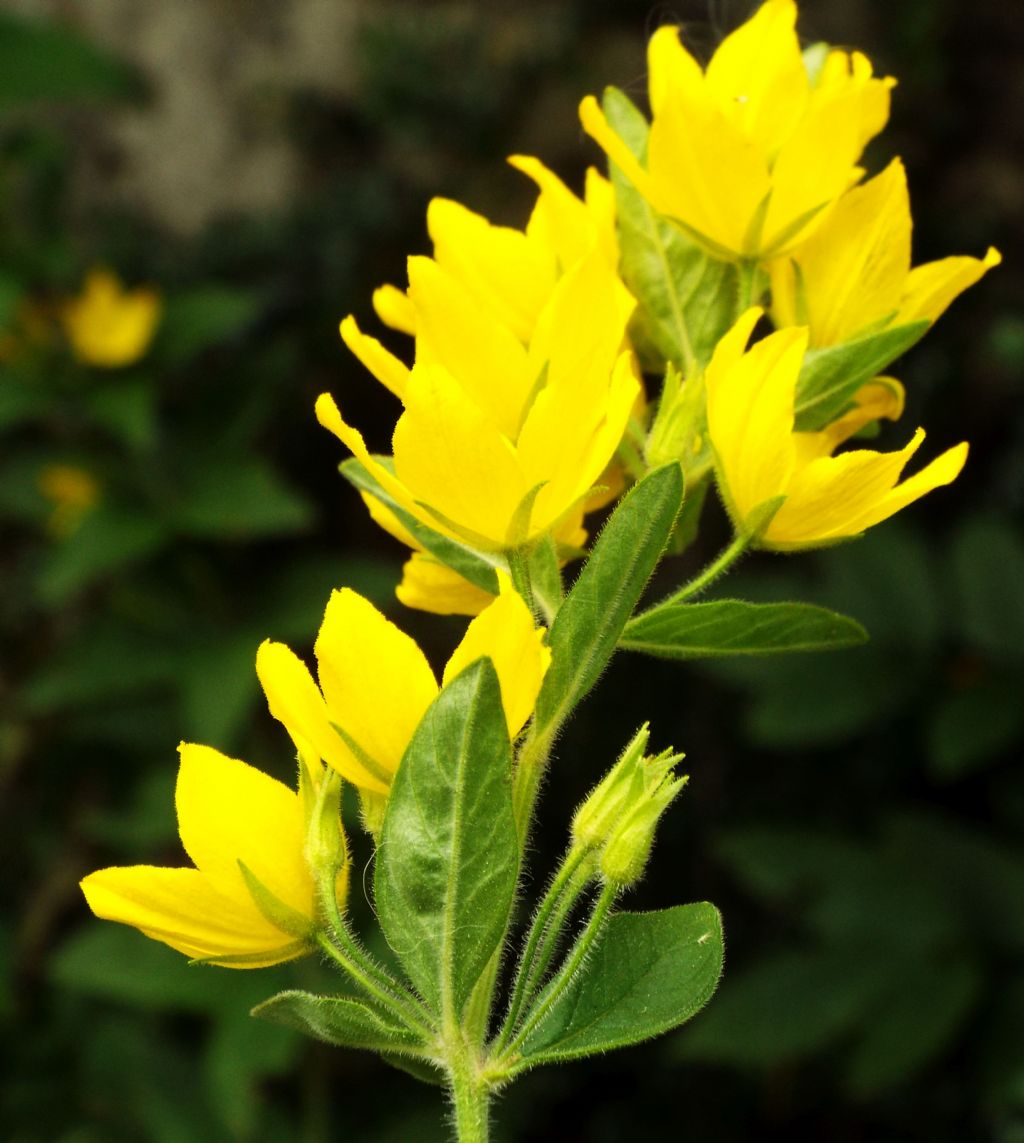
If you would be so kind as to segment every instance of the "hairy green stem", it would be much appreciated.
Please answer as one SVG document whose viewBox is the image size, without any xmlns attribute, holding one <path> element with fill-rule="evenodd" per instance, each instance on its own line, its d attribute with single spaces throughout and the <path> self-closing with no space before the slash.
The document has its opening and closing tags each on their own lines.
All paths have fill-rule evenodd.
<svg viewBox="0 0 1024 1143">
<path fill-rule="evenodd" d="M 453 1051 L 448 1062 L 449 1091 L 452 1102 L 457 1143 L 487 1143 L 489 1136 L 489 1117 L 490 1085 L 480 1075 L 471 1052 L 460 1046 Z"/>
<path fill-rule="evenodd" d="M 584 850 L 572 849 L 563 862 L 535 914 L 518 966 L 507 1014 L 501 1030 L 495 1042 L 495 1048 L 500 1052 L 514 1031 L 523 1007 L 532 998 L 551 960 L 565 920 L 586 884 L 578 881 L 576 875 L 587 854 Z"/>
<path fill-rule="evenodd" d="M 582 966 L 590 950 L 604 928 L 618 891 L 617 886 L 605 884 L 585 927 L 577 939 L 559 970 L 549 983 L 513 1038 L 494 1063 L 508 1067 L 506 1074 L 511 1075 L 515 1070 L 510 1058 L 548 1012 Z"/>
<path fill-rule="evenodd" d="M 434 1036 L 429 1015 L 420 1003 L 382 967 L 376 964 L 353 936 L 337 904 L 332 873 L 321 880 L 320 899 L 326 913 L 330 931 L 317 933 L 318 944 L 334 961 L 380 1004 L 398 1016 L 410 1027 L 428 1039 Z"/>
<path fill-rule="evenodd" d="M 746 533 L 741 533 L 702 571 L 678 590 L 656 606 L 683 602 L 700 593 L 729 569 L 748 548 L 754 537 Z"/>
</svg>

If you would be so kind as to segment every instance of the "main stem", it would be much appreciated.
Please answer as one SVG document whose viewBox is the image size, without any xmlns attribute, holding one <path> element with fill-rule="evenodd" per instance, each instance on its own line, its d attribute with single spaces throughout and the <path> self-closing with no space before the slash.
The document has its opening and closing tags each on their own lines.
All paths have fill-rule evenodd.
<svg viewBox="0 0 1024 1143">
<path fill-rule="evenodd" d="M 489 1084 L 479 1076 L 470 1052 L 464 1048 L 455 1052 L 453 1058 L 449 1060 L 449 1084 L 453 1107 L 457 1143 L 487 1143 L 489 1136 L 489 1109 L 490 1095 Z"/>
</svg>

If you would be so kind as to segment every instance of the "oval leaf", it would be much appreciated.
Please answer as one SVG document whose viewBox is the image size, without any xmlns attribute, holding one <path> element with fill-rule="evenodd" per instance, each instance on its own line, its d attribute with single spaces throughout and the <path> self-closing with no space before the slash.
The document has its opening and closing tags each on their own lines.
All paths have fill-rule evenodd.
<svg viewBox="0 0 1024 1143">
<path fill-rule="evenodd" d="M 594 685 L 614 651 L 621 634 L 670 537 L 682 502 L 683 480 L 680 465 L 673 463 L 653 471 L 626 494 L 602 531 L 587 562 L 553 622 L 548 639 L 553 658 L 538 697 L 535 718 L 535 734 L 553 732 Z"/>
<path fill-rule="evenodd" d="M 498 680 L 491 662 L 485 658 L 470 666 L 443 689 L 416 730 L 394 779 L 377 852 L 375 890 L 377 912 L 383 931 L 415 987 L 438 1013 L 457 1021 L 465 1002 L 503 936 L 514 899 L 519 856 L 511 793 L 511 751 Z"/>
<path fill-rule="evenodd" d="M 694 604 L 678 603 L 656 607 L 629 621 L 619 645 L 626 649 L 668 659 L 684 659 L 744 655 L 765 655 L 835 649 L 862 644 L 869 638 L 865 629 L 855 620 L 824 608 L 802 603 L 775 603 L 757 604 L 734 599 Z"/>
<path fill-rule="evenodd" d="M 698 903 L 645 913 L 614 914 L 587 965 L 523 1042 L 521 1068 L 600 1053 L 657 1036 L 686 1022 L 706 1004 L 717 987 L 722 968 L 724 952 L 720 913 L 712 904 Z"/>
<path fill-rule="evenodd" d="M 422 1041 L 410 1029 L 391 1022 L 369 1005 L 354 998 L 318 995 L 298 990 L 286 990 L 251 1009 L 252 1016 L 297 1030 L 312 1037 L 337 1046 L 392 1052 L 400 1051 L 403 1046 L 413 1048 L 422 1047 Z"/>
</svg>

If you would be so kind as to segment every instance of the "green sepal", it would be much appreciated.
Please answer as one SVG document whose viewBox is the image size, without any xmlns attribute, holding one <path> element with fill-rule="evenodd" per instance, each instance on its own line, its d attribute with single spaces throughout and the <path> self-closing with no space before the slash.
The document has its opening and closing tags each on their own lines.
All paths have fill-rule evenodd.
<svg viewBox="0 0 1024 1143">
<path fill-rule="evenodd" d="M 299 990 L 288 990 L 277 994 L 251 1009 L 252 1016 L 297 1030 L 316 1039 L 338 1046 L 394 1053 L 406 1050 L 423 1050 L 424 1040 L 410 1029 L 389 1019 L 371 1005 L 355 998 L 318 995 Z"/>
<path fill-rule="evenodd" d="M 593 551 L 553 622 L 548 638 L 553 658 L 539 693 L 535 711 L 534 734 L 558 727 L 596 682 L 614 652 L 617 642 L 671 535 L 683 499 L 683 478 L 680 466 L 674 462 L 653 471 L 625 494 L 597 539 Z"/>
<path fill-rule="evenodd" d="M 539 542 L 530 555 L 528 566 L 534 597 L 543 614 L 550 620 L 557 613 L 563 598 L 563 586 L 557 548 L 553 538 L 549 535 Z"/>
<path fill-rule="evenodd" d="M 405 528 L 427 552 L 471 583 L 485 591 L 496 595 L 498 591 L 496 564 L 471 548 L 437 532 L 423 523 L 400 506 L 356 458 L 352 458 L 339 465 L 339 472 L 357 489 L 373 496 L 388 508 Z M 391 465 L 391 457 L 376 457 L 377 461 L 387 468 Z"/>
<path fill-rule="evenodd" d="M 856 620 L 825 608 L 803 603 L 752 603 L 736 599 L 701 603 L 668 603 L 655 607 L 630 621 L 623 632 L 619 647 L 657 657 L 676 660 L 743 655 L 766 655 L 836 649 L 858 645 L 868 641 L 868 632 Z"/>
<path fill-rule="evenodd" d="M 658 214 L 613 163 L 610 171 L 616 194 L 620 249 L 620 274 L 638 303 L 638 315 L 630 329 L 645 366 L 660 372 L 663 362 L 672 362 L 687 375 L 706 366 L 719 339 L 731 327 L 738 284 L 736 265 L 712 257 L 678 227 Z M 604 93 L 603 108 L 607 121 L 641 162 L 645 160 L 649 127 L 643 115 L 622 91 L 610 86 Z"/>
<path fill-rule="evenodd" d="M 503 938 L 514 900 L 520 853 L 512 807 L 511 778 L 512 756 L 498 678 L 489 659 L 480 659 L 445 686 L 420 723 L 396 773 L 389 798 L 376 859 L 375 898 L 379 921 L 386 937 L 416 989 L 434 1012 L 457 1022 L 475 984 Z"/>
<path fill-rule="evenodd" d="M 308 954 L 313 946 L 309 940 L 301 939 L 282 945 L 276 950 L 245 954 L 230 954 L 215 956 L 190 958 L 188 962 L 189 966 L 204 965 L 239 968 L 268 966 L 268 958 L 273 957 L 273 963 L 283 963 Z"/>
<path fill-rule="evenodd" d="M 307 942 L 311 939 L 314 928 L 312 920 L 283 902 L 262 883 L 241 859 L 236 860 L 248 890 L 255 904 L 266 920 L 286 934 Z"/>
<path fill-rule="evenodd" d="M 514 1070 L 583 1057 L 634 1044 L 673 1029 L 693 1017 L 711 999 L 721 975 L 724 951 L 720 913 L 712 904 L 700 903 L 644 913 L 621 913 L 613 915 L 585 965 L 524 1040 Z"/>
<path fill-rule="evenodd" d="M 795 428 L 799 431 L 815 431 L 833 421 L 847 409 L 861 386 L 870 381 L 921 338 L 930 326 L 927 319 L 903 324 L 833 346 L 810 349 L 806 352 L 797 387 Z"/>
</svg>

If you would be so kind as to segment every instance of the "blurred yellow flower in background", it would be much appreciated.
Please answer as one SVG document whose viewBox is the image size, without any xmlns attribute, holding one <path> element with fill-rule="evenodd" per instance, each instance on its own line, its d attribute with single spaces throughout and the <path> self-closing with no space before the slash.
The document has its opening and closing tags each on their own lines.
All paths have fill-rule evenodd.
<svg viewBox="0 0 1024 1143">
<path fill-rule="evenodd" d="M 808 337 L 806 328 L 789 328 L 770 335 L 747 350 L 747 342 L 763 311 L 755 308 L 744 314 L 720 343 L 706 373 L 708 429 L 716 457 L 720 491 L 738 533 L 748 533 L 758 547 L 781 550 L 811 547 L 857 536 L 935 488 L 953 481 L 965 464 L 968 444 L 955 445 L 908 479 L 899 482 L 903 469 L 925 438 L 920 427 L 905 448 L 888 454 L 858 448 L 833 457 L 833 451 L 872 420 L 898 412 L 902 389 L 868 386 L 856 407 L 819 432 L 794 432 L 796 389 Z"/>
<path fill-rule="evenodd" d="M 127 924 L 189 956 L 228 967 L 257 968 L 290 960 L 309 952 L 316 923 L 316 901 L 313 874 L 305 859 L 308 813 L 302 795 L 247 764 L 208 747 L 182 743 L 176 791 L 176 807 L 182 844 L 196 868 L 171 868 L 147 866 L 112 867 L 89 874 L 80 884 L 90 907 L 98 917 Z M 337 880 L 337 897 L 343 906 L 348 886 L 347 864 Z M 313 783 L 317 775 L 306 773 Z"/>
<path fill-rule="evenodd" d="M 49 464 L 41 470 L 37 479 L 39 490 L 45 498 L 52 502 L 53 507 L 47 522 L 47 530 L 56 538 L 63 538 L 72 534 L 78 527 L 83 519 L 99 502 L 101 488 L 97 479 L 84 469 L 71 464 Z"/>
<path fill-rule="evenodd" d="M 147 288 L 125 290 L 115 273 L 103 268 L 95 268 L 88 273 L 81 293 L 64 304 L 59 316 L 74 355 L 85 364 L 101 368 L 119 368 L 133 364 L 147 352 L 161 317 L 162 303 L 157 291 Z"/>
<path fill-rule="evenodd" d="M 833 345 L 881 329 L 921 320 L 934 322 L 955 298 L 1001 261 L 1000 253 L 991 247 L 983 259 L 965 256 L 950 257 L 911 268 L 911 214 L 905 171 L 898 158 L 883 173 L 844 194 L 807 241 L 770 267 L 773 319 L 778 327 L 807 325 L 811 346 Z"/>
<path fill-rule="evenodd" d="M 677 28 L 666 26 L 654 33 L 648 48 L 649 92 L 652 120 L 645 165 L 640 163 L 609 123 L 595 98 L 588 95 L 579 108 L 584 127 L 655 209 L 672 219 L 716 256 L 729 259 L 768 259 L 800 243 L 821 221 L 827 207 L 864 174 L 858 163 L 864 147 L 886 124 L 892 80 L 875 78 L 869 61 L 862 54 L 829 49 L 817 69 L 807 66 L 795 28 L 797 9 L 794 0 L 767 0 L 756 13 L 721 43 L 704 71 L 680 42 Z"/>
</svg>

